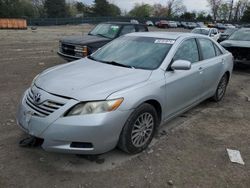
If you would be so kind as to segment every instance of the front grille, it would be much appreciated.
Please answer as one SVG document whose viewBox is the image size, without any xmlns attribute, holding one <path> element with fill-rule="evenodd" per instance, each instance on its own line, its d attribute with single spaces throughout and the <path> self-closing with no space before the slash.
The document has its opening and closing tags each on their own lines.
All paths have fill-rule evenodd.
<svg viewBox="0 0 250 188">
<path fill-rule="evenodd" d="M 67 44 L 62 43 L 61 46 L 61 52 L 64 54 L 68 55 L 75 56 L 75 46 Z"/>
<path fill-rule="evenodd" d="M 55 102 L 56 101 L 47 100 L 39 104 L 37 104 L 34 100 L 34 94 L 31 89 L 27 93 L 25 101 L 27 105 L 31 108 L 34 115 L 37 116 L 41 117 L 45 117 L 49 115 L 57 110 L 64 105 L 63 103 Z"/>
<path fill-rule="evenodd" d="M 226 49 L 233 54 L 235 60 L 250 60 L 250 48 L 236 47 L 230 47 L 226 48 Z"/>
</svg>

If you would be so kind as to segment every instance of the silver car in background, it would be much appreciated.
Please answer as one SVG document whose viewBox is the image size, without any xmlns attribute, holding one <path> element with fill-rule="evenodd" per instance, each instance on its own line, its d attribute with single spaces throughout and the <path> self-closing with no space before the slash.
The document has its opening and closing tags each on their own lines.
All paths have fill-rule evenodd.
<svg viewBox="0 0 250 188">
<path fill-rule="evenodd" d="M 223 97 L 233 69 L 233 59 L 231 54 L 225 50 L 213 40 L 205 36 L 185 33 L 152 32 L 154 33 L 133 33 L 119 38 L 106 45 L 90 56 L 74 62 L 50 68 L 35 77 L 29 89 L 25 92 L 18 109 L 17 120 L 19 126 L 28 134 L 43 140 L 42 146 L 44 150 L 78 154 L 99 154 L 111 150 L 117 146 L 124 151 L 133 154 L 143 151 L 150 143 L 158 127 L 173 118 L 193 107 L 208 98 L 212 98 L 216 101 L 220 101 Z"/>
</svg>

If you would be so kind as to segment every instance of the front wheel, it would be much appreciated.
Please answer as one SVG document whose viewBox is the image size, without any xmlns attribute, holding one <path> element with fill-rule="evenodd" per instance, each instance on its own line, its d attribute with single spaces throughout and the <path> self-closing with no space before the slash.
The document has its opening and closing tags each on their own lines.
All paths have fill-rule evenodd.
<svg viewBox="0 0 250 188">
<path fill-rule="evenodd" d="M 145 103 L 138 107 L 128 119 L 126 123 L 125 124 L 119 139 L 118 147 L 122 150 L 128 153 L 135 154 L 140 152 L 147 148 L 151 141 L 152 141 L 156 128 L 158 124 L 158 118 L 157 113 L 155 109 L 152 105 L 148 104 Z"/>
<path fill-rule="evenodd" d="M 229 78 L 227 74 L 224 74 L 220 81 L 218 85 L 215 93 L 213 97 L 211 98 L 216 102 L 218 102 L 222 100 L 225 94 L 228 83 Z"/>
</svg>

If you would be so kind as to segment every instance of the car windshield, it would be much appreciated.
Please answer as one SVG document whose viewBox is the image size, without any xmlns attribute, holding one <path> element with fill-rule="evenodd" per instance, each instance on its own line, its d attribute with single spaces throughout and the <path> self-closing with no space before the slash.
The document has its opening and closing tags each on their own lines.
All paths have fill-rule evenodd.
<svg viewBox="0 0 250 188">
<path fill-rule="evenodd" d="M 161 64 L 164 59 L 171 48 L 175 41 L 173 40 L 164 39 L 147 37 L 139 37 L 123 36 L 106 45 L 95 53 L 88 57 L 99 62 L 114 64 L 118 65 L 118 64 L 123 66 L 135 68 L 152 70 L 158 68 Z"/>
<path fill-rule="evenodd" d="M 96 26 L 89 34 L 89 35 L 100 36 L 101 36 L 112 39 L 116 37 L 118 32 L 120 28 L 120 26 L 115 24 L 100 24 Z"/>
<path fill-rule="evenodd" d="M 230 36 L 229 40 L 233 40 L 246 41 L 250 41 L 250 30 L 240 30 L 235 32 Z"/>
<path fill-rule="evenodd" d="M 209 30 L 203 29 L 195 29 L 191 32 L 194 33 L 205 35 L 208 35 L 209 34 Z"/>
</svg>

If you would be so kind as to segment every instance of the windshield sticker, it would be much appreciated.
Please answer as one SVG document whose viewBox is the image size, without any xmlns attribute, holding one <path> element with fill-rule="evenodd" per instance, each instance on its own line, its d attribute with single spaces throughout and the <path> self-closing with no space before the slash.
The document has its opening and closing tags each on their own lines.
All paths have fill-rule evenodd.
<svg viewBox="0 0 250 188">
<path fill-rule="evenodd" d="M 159 39 L 156 39 L 154 43 L 159 44 L 174 44 L 175 42 L 175 40 Z"/>
<path fill-rule="evenodd" d="M 119 28 L 119 26 L 111 26 L 111 29 L 114 30 L 118 30 Z"/>
</svg>

